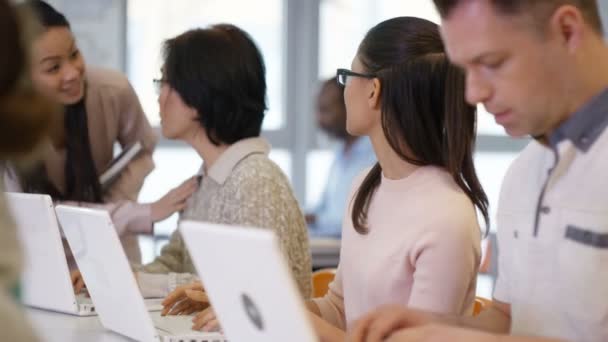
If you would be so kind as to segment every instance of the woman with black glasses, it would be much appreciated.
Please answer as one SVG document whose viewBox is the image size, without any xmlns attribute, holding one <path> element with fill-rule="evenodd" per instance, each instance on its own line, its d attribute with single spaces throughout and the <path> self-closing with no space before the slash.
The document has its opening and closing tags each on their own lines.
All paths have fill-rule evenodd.
<svg viewBox="0 0 608 342">
<path fill-rule="evenodd" d="M 341 257 L 336 275 L 327 296 L 307 302 L 309 309 L 318 316 L 313 316 L 318 332 L 327 340 L 344 340 L 344 332 L 352 327 L 355 320 L 381 305 L 389 303 L 443 313 L 472 314 L 480 252 L 480 230 L 477 217 L 476 207 L 488 222 L 488 201 L 475 173 L 472 157 L 476 130 L 476 109 L 465 102 L 465 77 L 459 69 L 448 62 L 437 24 L 410 16 L 383 21 L 369 31 L 360 46 L 352 64 L 352 70 L 338 69 L 338 81 L 344 87 L 347 116 L 347 129 L 351 134 L 369 136 L 378 160 L 377 164 L 360 176 L 354 185 L 343 225 Z"/>
</svg>

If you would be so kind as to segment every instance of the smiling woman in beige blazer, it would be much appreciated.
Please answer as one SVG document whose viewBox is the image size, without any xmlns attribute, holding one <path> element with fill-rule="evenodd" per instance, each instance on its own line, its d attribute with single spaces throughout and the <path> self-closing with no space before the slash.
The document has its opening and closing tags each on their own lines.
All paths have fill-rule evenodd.
<svg viewBox="0 0 608 342">
<path fill-rule="evenodd" d="M 153 169 L 152 153 L 158 138 L 146 118 L 134 90 L 124 76 L 112 71 L 86 67 L 66 18 L 43 1 L 29 1 L 21 5 L 32 10 L 40 19 L 44 30 L 34 39 L 30 61 L 30 75 L 35 89 L 64 107 L 63 115 L 59 116 L 60 128 L 44 149 L 42 161 L 27 173 L 14 168 L 5 168 L 4 179 L 7 190 L 50 194 L 56 202 L 106 209 L 110 212 L 130 261 L 136 263 L 140 262 L 140 253 L 136 234 L 152 234 L 154 222 L 161 220 L 182 209 L 186 200 L 197 186 L 194 180 L 188 181 L 154 203 L 140 204 L 136 200 L 145 178 Z M 102 188 L 98 176 L 107 169 L 113 158 L 114 145 L 118 143 L 124 148 L 137 142 L 143 146 L 143 152 L 127 166 L 118 179 L 109 188 Z M 73 268 L 74 264 L 66 244 L 66 253 Z"/>
</svg>

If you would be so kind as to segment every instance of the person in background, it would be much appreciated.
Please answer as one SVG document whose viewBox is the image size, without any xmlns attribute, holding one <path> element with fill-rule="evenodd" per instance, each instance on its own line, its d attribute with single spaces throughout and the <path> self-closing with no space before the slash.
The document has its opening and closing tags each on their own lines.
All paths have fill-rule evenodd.
<svg viewBox="0 0 608 342">
<path fill-rule="evenodd" d="M 138 264 L 141 259 L 137 234 L 152 234 L 153 224 L 184 208 L 185 201 L 195 189 L 196 181 L 189 180 L 154 203 L 144 204 L 137 203 L 137 197 L 145 178 L 153 169 L 152 152 L 157 140 L 156 134 L 149 124 L 133 89 L 126 78 L 117 72 L 86 66 L 68 22 L 62 14 L 43 1 L 33 0 L 22 3 L 20 8 L 32 11 L 39 19 L 44 29 L 37 35 L 32 44 L 29 72 L 34 88 L 42 94 L 64 107 L 63 114 L 57 115 L 60 128 L 44 148 L 41 161 L 34 168 L 24 171 L 14 164 L 3 169 L 6 191 L 50 194 L 54 201 L 66 204 L 108 209 L 121 237 L 121 242 L 130 261 Z M 113 184 L 103 189 L 99 177 L 108 167 L 113 158 L 114 144 L 119 143 L 124 149 L 138 142 L 143 145 L 143 151 L 139 157 L 131 161 Z M 76 266 L 68 246 L 64 243 L 65 250 L 71 269 Z"/>
<path fill-rule="evenodd" d="M 340 238 L 342 229 L 342 223 L 348 200 L 348 195 L 355 177 L 361 172 L 375 163 L 376 159 L 373 149 L 368 137 L 361 137 L 350 135 L 346 129 L 346 112 L 343 89 L 339 86 L 335 77 L 324 82 L 318 95 L 316 106 L 317 106 L 316 118 L 319 128 L 333 138 L 340 141 L 334 152 L 335 158 L 330 169 L 326 184 L 318 204 L 306 217 L 311 237 L 317 237 Z"/>
<path fill-rule="evenodd" d="M 400 307 L 382 308 L 361 319 L 351 337 L 351 341 L 374 341 L 412 342 L 427 341 L 534 342 L 557 341 L 608 342 L 608 51 L 597 0 L 434 0 L 443 20 L 442 33 L 451 60 L 467 73 L 467 101 L 473 105 L 481 102 L 510 136 L 530 136 L 534 138 L 512 164 L 503 181 L 497 213 L 498 275 L 491 305 L 475 317 L 459 317 Z"/>
<path fill-rule="evenodd" d="M 155 81 L 159 89 L 162 134 L 167 138 L 185 141 L 198 153 L 203 164 L 198 175 L 198 188 L 189 200 L 179 219 L 271 229 L 277 236 L 295 281 L 303 298 L 311 297 L 311 260 L 305 219 L 286 176 L 269 157 L 270 145 L 260 136 L 266 109 L 266 81 L 264 60 L 252 38 L 238 27 L 228 24 L 218 24 L 207 28 L 190 30 L 164 42 L 162 76 Z M 138 269 L 136 275 L 144 296 L 165 295 L 178 285 L 194 281 L 195 269 L 180 232 L 176 230 L 155 261 Z M 169 299 L 164 313 L 175 314 L 182 312 Z"/>
<path fill-rule="evenodd" d="M 59 110 L 52 102 L 39 95 L 27 80 L 27 60 L 29 54 L 26 48 L 35 30 L 35 20 L 24 13 L 20 17 L 12 5 L 7 0 L 0 0 L 0 50 L 2 54 L 0 61 L 0 163 L 10 160 L 25 159 L 39 145 L 53 125 L 53 118 Z M 0 340 L 26 342 L 37 341 L 32 328 L 28 323 L 22 309 L 19 305 L 19 278 L 22 261 L 15 226 L 8 211 L 2 191 L 3 186 L 0 181 Z"/>
</svg>

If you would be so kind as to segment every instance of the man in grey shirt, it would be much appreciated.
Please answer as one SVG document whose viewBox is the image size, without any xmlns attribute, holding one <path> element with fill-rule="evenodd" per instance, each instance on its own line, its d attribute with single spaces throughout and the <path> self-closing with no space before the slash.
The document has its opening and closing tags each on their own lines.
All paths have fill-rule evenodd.
<svg viewBox="0 0 608 342">
<path fill-rule="evenodd" d="M 353 341 L 379 341 L 389 337 L 391 341 L 550 341 L 560 340 L 581 341 L 608 341 L 608 201 L 608 157 L 608 48 L 602 36 L 603 31 L 596 0 L 434 0 L 443 19 L 442 33 L 450 59 L 467 71 L 467 100 L 472 104 L 482 103 L 511 137 L 531 135 L 534 139 L 511 166 L 503 183 L 497 215 L 499 255 L 499 272 L 492 305 L 476 317 L 450 317 L 396 307 L 382 309 L 362 319 L 352 334 Z"/>
</svg>

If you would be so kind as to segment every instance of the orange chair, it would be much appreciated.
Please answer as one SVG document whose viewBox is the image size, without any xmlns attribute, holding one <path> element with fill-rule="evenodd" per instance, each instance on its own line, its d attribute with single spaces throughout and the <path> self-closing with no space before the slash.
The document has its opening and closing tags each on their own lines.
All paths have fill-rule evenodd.
<svg viewBox="0 0 608 342">
<path fill-rule="evenodd" d="M 313 298 L 322 297 L 327 293 L 329 285 L 333 280 L 335 276 L 336 268 L 326 268 L 315 271 L 312 275 L 313 293 Z"/>
<path fill-rule="evenodd" d="M 479 315 L 482 311 L 486 309 L 490 306 L 492 305 L 492 300 L 480 297 L 476 297 L 475 299 L 473 311 L 473 316 L 475 316 Z"/>
</svg>

